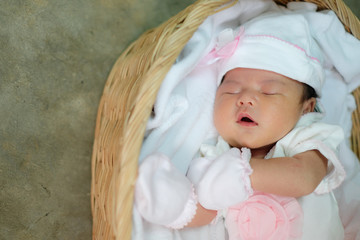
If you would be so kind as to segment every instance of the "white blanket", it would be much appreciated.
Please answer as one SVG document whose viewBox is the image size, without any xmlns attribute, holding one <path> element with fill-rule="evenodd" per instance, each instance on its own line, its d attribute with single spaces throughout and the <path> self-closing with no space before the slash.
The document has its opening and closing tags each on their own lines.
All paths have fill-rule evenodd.
<svg viewBox="0 0 360 240">
<path fill-rule="evenodd" d="M 148 155 L 155 152 L 161 152 L 170 157 L 176 167 L 185 174 L 190 162 L 197 153 L 200 145 L 205 142 L 212 143 L 217 138 L 217 133 L 213 125 L 212 113 L 216 87 L 216 75 L 208 65 L 199 64 L 201 60 L 214 46 L 217 34 L 226 28 L 235 28 L 253 17 L 267 11 L 297 11 L 303 13 L 308 20 L 314 37 L 318 42 L 327 57 L 326 72 L 327 77 L 322 94 L 321 100 L 326 112 L 325 122 L 343 126 L 346 137 L 350 137 L 352 124 L 351 115 L 356 106 L 351 92 L 360 85 L 360 41 L 345 31 L 343 26 L 332 11 L 315 12 L 316 4 L 293 2 L 288 5 L 288 9 L 278 6 L 270 0 L 239 0 L 235 6 L 208 17 L 195 33 L 182 52 L 164 80 L 157 97 L 154 108 L 155 114 L 148 122 L 146 135 L 140 155 L 140 162 Z M 340 206 L 341 215 L 345 228 L 347 239 L 360 239 L 360 169 L 358 160 L 349 148 L 349 140 L 341 145 L 340 158 L 347 172 L 346 182 L 336 190 L 336 196 Z M 133 239 L 140 239 L 140 232 L 144 231 L 142 221 L 134 210 L 134 229 Z M 146 239 L 156 239 L 151 237 L 151 228 L 147 228 Z M 169 234 L 173 237 L 162 239 L 182 239 L 178 235 Z"/>
</svg>

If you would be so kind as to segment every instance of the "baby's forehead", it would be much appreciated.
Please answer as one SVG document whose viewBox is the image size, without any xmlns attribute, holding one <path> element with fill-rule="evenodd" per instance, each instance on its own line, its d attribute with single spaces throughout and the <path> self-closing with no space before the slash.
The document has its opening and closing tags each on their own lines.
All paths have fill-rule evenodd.
<svg viewBox="0 0 360 240">
<path fill-rule="evenodd" d="M 255 83 L 261 85 L 280 85 L 285 86 L 290 84 L 293 82 L 298 82 L 289 78 L 250 78 L 252 79 L 242 78 L 226 77 L 226 75 L 225 75 L 222 80 L 220 84 L 221 85 L 237 85 Z"/>
</svg>

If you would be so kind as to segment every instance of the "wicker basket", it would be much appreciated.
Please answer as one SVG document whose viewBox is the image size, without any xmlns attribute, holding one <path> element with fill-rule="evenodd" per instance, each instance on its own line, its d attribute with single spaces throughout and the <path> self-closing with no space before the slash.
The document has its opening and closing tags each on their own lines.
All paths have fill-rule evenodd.
<svg viewBox="0 0 360 240">
<path fill-rule="evenodd" d="M 119 239 L 124 240 L 131 239 L 132 210 L 133 202 L 133 190 L 137 175 L 138 159 L 148 117 L 149 117 L 159 88 L 164 78 L 182 49 L 202 22 L 210 15 L 218 11 L 223 4 L 232 2 L 228 0 L 199 0 L 160 26 L 145 33 L 127 48 L 114 65 L 106 83 L 99 107 L 97 118 L 92 159 L 92 186 L 91 199 L 93 219 L 93 239 Z M 352 33 L 355 37 L 360 38 L 360 22 L 347 6 L 340 0 L 315 0 L 307 2 L 315 3 L 321 9 L 332 9 L 338 16 L 348 31 Z M 358 108 L 353 117 L 352 147 L 355 153 L 360 157 L 360 87 L 353 92 L 356 99 Z M 285 4 L 290 1 L 278 0 L 277 4 Z"/>
</svg>

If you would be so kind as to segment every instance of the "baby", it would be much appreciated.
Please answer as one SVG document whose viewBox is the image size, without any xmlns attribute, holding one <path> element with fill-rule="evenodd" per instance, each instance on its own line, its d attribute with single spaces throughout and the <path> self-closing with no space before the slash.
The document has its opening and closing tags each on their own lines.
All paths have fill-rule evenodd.
<svg viewBox="0 0 360 240">
<path fill-rule="evenodd" d="M 343 229 L 338 212 L 337 203 L 331 191 L 343 181 L 345 172 L 335 153 L 337 147 L 344 138 L 340 127 L 321 123 L 322 113 L 316 98 L 320 96 L 324 77 L 321 62 L 321 51 L 311 36 L 305 20 L 299 15 L 285 15 L 269 14 L 257 18 L 244 25 L 235 39 L 217 51 L 226 49 L 232 53 L 218 60 L 219 72 L 218 79 L 222 81 L 216 93 L 214 108 L 214 124 L 221 137 L 217 147 L 203 146 L 202 151 L 204 158 L 195 159 L 189 169 L 188 176 L 196 186 L 199 202 L 204 208 L 216 210 L 230 208 L 227 215 L 227 222 L 230 239 L 343 239 Z M 281 227 L 268 227 L 269 225 L 280 226 L 278 218 L 272 222 L 266 219 L 265 209 L 259 212 L 259 208 L 275 209 L 278 205 L 286 213 L 279 221 L 287 223 Z M 230 218 L 237 220 L 238 229 L 231 223 Z M 279 198 L 278 195 L 294 198 Z M 261 194 L 263 192 L 277 195 Z M 246 199 L 252 203 L 247 205 Z M 272 214 L 278 215 L 275 210 Z"/>
<path fill-rule="evenodd" d="M 194 159 L 190 167 L 186 178 L 173 167 L 170 160 L 162 154 L 156 153 L 145 159 L 140 167 L 135 196 L 135 204 L 143 218 L 154 223 L 177 229 L 187 226 L 199 226 L 211 223 L 218 211 L 218 220 L 225 216 L 230 239 L 343 239 L 343 229 L 338 212 L 337 204 L 332 192 L 344 179 L 345 172 L 335 153 L 338 145 L 343 139 L 343 133 L 339 127 L 321 123 L 322 113 L 316 98 L 321 95 L 321 90 L 324 79 L 321 50 L 311 36 L 306 20 L 299 14 L 286 15 L 274 13 L 260 16 L 245 24 L 237 32 L 230 42 L 214 49 L 206 58 L 213 58 L 213 64 L 218 70 L 219 87 L 216 93 L 214 108 L 214 124 L 220 136 L 216 146 L 203 145 L 200 150 L 202 157 Z M 267 208 L 274 212 L 267 214 L 265 210 L 256 211 Z M 229 35 L 229 30 L 223 33 Z"/>
</svg>

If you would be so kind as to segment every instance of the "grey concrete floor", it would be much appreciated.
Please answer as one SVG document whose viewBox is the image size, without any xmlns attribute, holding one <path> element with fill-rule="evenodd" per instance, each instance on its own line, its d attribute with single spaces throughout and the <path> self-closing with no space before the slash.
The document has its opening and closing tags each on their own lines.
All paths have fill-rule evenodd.
<svg viewBox="0 0 360 240">
<path fill-rule="evenodd" d="M 0 182 L 0 239 L 36 240 L 41 239 L 91 239 L 90 185 L 91 171 L 91 153 L 97 108 L 107 76 L 114 62 L 126 46 L 146 30 L 156 26 L 193 2 L 192 0 L 97 0 L 57 1 L 43 0 L 25 1 L 15 0 L 2 0 L 0 4 Z M 357 15 L 360 16 L 360 2 L 356 0 L 345 0 Z"/>
<path fill-rule="evenodd" d="M 344 0 L 344 1 L 346 4 L 353 12 L 359 19 L 360 17 L 360 0 Z"/>
<path fill-rule="evenodd" d="M 148 0 L 87 0 L 67 1 L 33 0 L 35 1 L 6 0 L 0 2 L 0 117 L 0 239 L 18 240 L 61 239 L 91 239 L 90 183 L 91 173 L 91 153 L 97 108 L 106 78 L 114 62 L 125 47 L 147 29 L 156 26 L 193 2 L 189 0 L 164 0 L 160 1 Z"/>
</svg>

